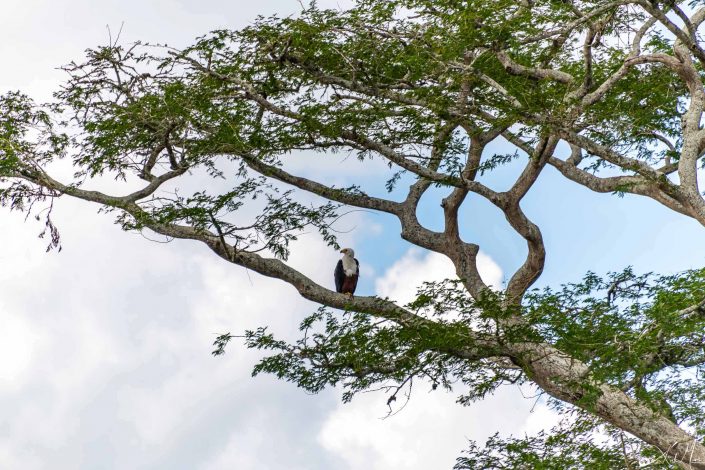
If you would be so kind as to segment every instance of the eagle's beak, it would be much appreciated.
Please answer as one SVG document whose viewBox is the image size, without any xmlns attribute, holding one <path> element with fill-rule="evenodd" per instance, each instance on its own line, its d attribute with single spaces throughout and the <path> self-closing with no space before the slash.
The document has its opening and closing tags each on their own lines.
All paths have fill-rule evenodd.
<svg viewBox="0 0 705 470">
<path fill-rule="evenodd" d="M 346 249 L 344 249 L 339 252 L 341 253 L 346 253 Z"/>
</svg>

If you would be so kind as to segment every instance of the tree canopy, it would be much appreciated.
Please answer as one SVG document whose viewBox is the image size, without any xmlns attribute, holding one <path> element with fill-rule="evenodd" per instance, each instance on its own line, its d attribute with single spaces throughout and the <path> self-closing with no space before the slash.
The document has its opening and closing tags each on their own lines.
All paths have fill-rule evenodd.
<svg viewBox="0 0 705 470">
<path fill-rule="evenodd" d="M 69 78 L 50 104 L 38 104 L 20 92 L 0 96 L 0 203 L 25 212 L 63 195 L 98 203 L 126 230 L 149 230 L 171 237 L 200 241 L 226 261 L 283 281 L 322 307 L 301 323 L 302 339 L 293 343 L 279 340 L 265 328 L 245 333 L 246 346 L 272 352 L 254 371 L 273 373 L 314 393 L 329 385 L 342 385 L 346 401 L 359 391 L 382 387 L 389 391 L 390 403 L 415 380 L 459 392 L 459 403 L 473 403 L 505 383 L 534 383 L 566 418 L 552 431 L 522 439 L 493 437 L 484 447 L 474 444 L 458 461 L 457 468 L 704 468 L 705 270 L 663 276 L 637 274 L 628 269 L 601 277 L 589 272 L 582 281 L 552 289 L 532 290 L 544 267 L 546 253 L 541 231 L 520 205 L 548 165 L 569 180 L 597 192 L 642 195 L 705 226 L 705 203 L 697 179 L 704 155 L 705 53 L 699 34 L 705 11 L 699 2 L 548 0 L 496 1 L 359 0 L 349 11 L 324 10 L 312 4 L 293 18 L 260 18 L 245 29 L 214 31 L 183 50 L 158 45 L 117 43 L 89 50 L 85 60 L 64 66 Z M 403 240 L 450 258 L 458 278 L 421 285 L 416 300 L 405 306 L 377 297 L 346 297 L 318 284 L 286 264 L 293 239 L 313 228 L 327 244 L 338 246 L 332 224 L 347 206 L 380 212 L 399 221 Z M 526 243 L 526 258 L 500 292 L 484 284 L 478 268 L 479 245 L 460 235 L 465 224 L 458 213 L 470 195 L 489 201 Z M 335 187 L 294 174 L 286 165 L 291 153 L 308 151 L 311 165 L 331 152 L 350 152 L 363 165 L 381 159 L 388 167 L 387 194 L 363 186 Z M 443 190 L 443 231 L 429 229 L 416 210 L 431 187 Z M 522 166 L 507 189 L 491 188 L 485 174 L 507 164 Z M 114 177 L 123 189 L 113 192 L 85 188 Z M 59 231 L 44 211 L 51 247 L 59 247 Z M 495 142 L 514 146 L 516 154 L 494 155 L 487 148 Z M 227 181 L 227 191 L 202 182 L 204 176 Z M 227 333 L 215 341 L 218 354 L 232 337 Z M 71 163 L 73 175 L 62 179 L 63 162 Z M 316 195 L 315 205 L 300 195 Z"/>
</svg>

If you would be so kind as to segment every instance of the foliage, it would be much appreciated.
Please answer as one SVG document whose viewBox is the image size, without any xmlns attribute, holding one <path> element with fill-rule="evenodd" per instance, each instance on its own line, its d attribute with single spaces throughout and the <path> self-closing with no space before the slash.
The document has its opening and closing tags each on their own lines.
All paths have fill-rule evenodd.
<svg viewBox="0 0 705 470">
<path fill-rule="evenodd" d="M 662 470 L 671 470 L 677 467 L 665 457 L 644 446 L 638 441 L 608 426 L 601 426 L 584 416 L 567 418 L 549 432 L 541 431 L 536 435 L 521 438 L 511 437 L 504 439 L 496 434 L 489 439 L 483 448 L 472 442 L 465 455 L 458 458 L 454 470 L 486 469 L 490 470 L 511 469 L 564 470 L 584 469 L 609 470 L 628 470 L 636 468 L 646 468 Z"/>
<path fill-rule="evenodd" d="M 705 376 L 705 270 L 694 270 L 671 276 L 637 275 L 629 269 L 602 278 L 590 272 L 581 282 L 568 284 L 556 292 L 548 288 L 528 294 L 523 308 L 532 325 L 531 329 L 518 328 L 503 332 L 512 341 L 549 342 L 589 365 L 593 378 L 618 386 L 701 436 L 705 433 L 705 390 L 701 382 Z M 473 362 L 457 358 L 452 351 L 468 344 L 462 330 L 454 326 L 470 323 L 487 335 L 498 334 L 492 320 L 505 314 L 494 294 L 477 303 L 454 282 L 427 283 L 409 307 L 424 317 L 442 319 L 413 329 L 348 311 L 341 317 L 323 308 L 301 322 L 302 338 L 292 344 L 276 339 L 266 328 L 245 332 L 245 346 L 274 352 L 255 367 L 253 374 L 271 373 L 314 393 L 328 386 L 342 386 L 346 402 L 358 392 L 374 389 L 387 391 L 390 406 L 400 392 L 409 399 L 414 383 L 458 393 L 458 403 L 469 404 L 502 386 L 526 384 L 529 378 L 520 369 L 509 370 L 497 359 Z M 491 438 L 483 449 L 472 443 L 468 457 L 461 458 L 457 468 L 625 468 L 622 441 L 628 440 L 644 459 L 662 459 L 656 468 L 671 468 L 668 459 L 611 428 L 600 431 L 604 423 L 548 397 L 553 409 L 566 416 L 559 430 L 523 438 Z M 604 445 L 593 444 L 593 436 L 603 436 Z"/>
</svg>

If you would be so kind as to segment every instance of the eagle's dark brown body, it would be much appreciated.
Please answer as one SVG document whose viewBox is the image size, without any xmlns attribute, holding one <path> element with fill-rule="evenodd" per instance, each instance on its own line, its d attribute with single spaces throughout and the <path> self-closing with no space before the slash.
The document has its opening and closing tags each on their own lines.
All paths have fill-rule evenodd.
<svg viewBox="0 0 705 470">
<path fill-rule="evenodd" d="M 349 293 L 350 294 L 354 294 L 358 280 L 358 275 L 351 276 L 345 276 L 342 285 L 340 292 L 345 294 Z"/>
</svg>

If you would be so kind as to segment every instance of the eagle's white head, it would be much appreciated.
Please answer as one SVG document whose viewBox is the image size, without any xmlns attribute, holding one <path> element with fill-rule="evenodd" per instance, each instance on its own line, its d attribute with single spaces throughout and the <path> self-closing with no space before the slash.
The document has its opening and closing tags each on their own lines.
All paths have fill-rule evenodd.
<svg viewBox="0 0 705 470">
<path fill-rule="evenodd" d="M 357 264 L 354 258 L 354 250 L 350 248 L 343 248 L 340 252 L 344 254 L 342 260 L 343 268 L 346 274 L 350 276 L 357 274 L 358 270 Z"/>
</svg>

